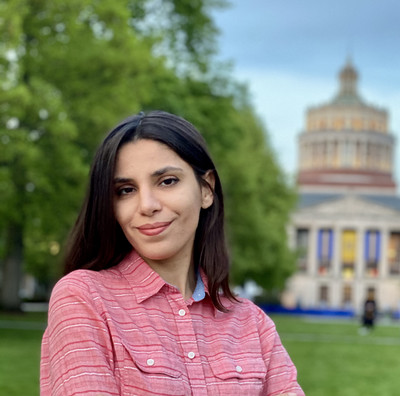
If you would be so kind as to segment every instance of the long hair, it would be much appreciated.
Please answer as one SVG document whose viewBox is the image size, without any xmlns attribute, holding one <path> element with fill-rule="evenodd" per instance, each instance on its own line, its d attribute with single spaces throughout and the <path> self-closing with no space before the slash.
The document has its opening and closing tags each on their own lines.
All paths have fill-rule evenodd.
<svg viewBox="0 0 400 396">
<path fill-rule="evenodd" d="M 194 241 L 193 256 L 195 267 L 202 268 L 207 276 L 209 293 L 215 307 L 223 312 L 227 310 L 221 302 L 221 293 L 232 301 L 236 300 L 229 286 L 229 260 L 224 231 L 224 208 L 222 187 L 217 171 L 209 153 L 204 139 L 194 126 L 186 120 L 175 115 L 160 111 L 153 111 L 147 114 L 142 113 L 125 119 L 110 132 L 98 149 L 92 164 L 88 189 L 82 208 L 71 234 L 65 257 L 64 270 L 65 274 L 77 269 L 88 269 L 97 271 L 116 266 L 132 248 L 116 219 L 114 211 L 114 186 L 113 182 L 118 152 L 126 143 L 142 139 L 155 140 L 169 147 L 191 166 L 199 183 L 207 183 L 202 177 L 211 169 L 215 179 L 215 187 L 209 186 L 213 192 L 214 203 L 207 209 L 201 209 L 199 221 Z"/>
</svg>

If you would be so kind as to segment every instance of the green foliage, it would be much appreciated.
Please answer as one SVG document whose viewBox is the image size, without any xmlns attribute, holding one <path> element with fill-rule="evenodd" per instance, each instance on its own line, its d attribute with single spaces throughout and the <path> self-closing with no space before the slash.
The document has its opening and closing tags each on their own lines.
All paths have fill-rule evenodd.
<svg viewBox="0 0 400 396">
<path fill-rule="evenodd" d="M 30 73 L 26 64 L 27 60 L 26 52 L 31 50 L 23 41 L 24 31 L 24 13 L 18 13 L 19 18 L 14 17 L 1 25 L 4 31 L 13 33 L 14 41 L 10 36 L 9 48 L 4 48 L 1 54 L 4 67 L 1 77 L 0 116 L 2 128 L 0 128 L 0 142 L 3 154 L 0 161 L 0 218 L 1 234 L 6 241 L 10 231 L 22 235 L 26 268 L 40 280 L 46 281 L 59 274 L 56 264 L 56 256 L 70 226 L 72 217 L 77 208 L 77 198 L 82 196 L 82 180 L 87 174 L 87 169 L 82 160 L 80 150 L 76 144 L 77 132 L 75 125 L 69 118 L 64 105 L 62 93 L 39 74 Z M 5 246 L 2 253 L 6 260 L 13 250 L 13 246 Z M 10 2 L 8 12 L 17 13 L 12 7 L 17 3 Z"/>
<path fill-rule="evenodd" d="M 0 224 L 6 228 L 11 224 L 20 225 L 23 230 L 24 242 L 28 252 L 25 256 L 28 269 L 40 279 L 48 280 L 52 266 L 48 263 L 54 263 L 54 254 L 58 253 L 53 246 L 61 244 L 71 223 L 71 217 L 76 211 L 76 203 L 82 192 L 81 181 L 87 174 L 87 169 L 83 163 L 78 149 L 74 142 L 76 131 L 74 124 L 69 121 L 63 108 L 59 91 L 34 76 L 21 92 L 19 106 L 12 107 L 18 111 L 14 114 L 9 110 L 0 115 L 9 127 L 0 131 L 0 138 L 6 155 L 2 158 L 0 193 L 3 198 L 0 205 Z"/>
<path fill-rule="evenodd" d="M 286 241 L 286 227 L 289 213 L 293 208 L 295 201 L 294 191 L 288 186 L 283 173 L 279 168 L 274 154 L 266 143 L 262 127 L 249 109 L 237 114 L 238 130 L 242 131 L 240 143 L 234 150 L 230 151 L 225 159 L 224 178 L 226 184 L 227 204 L 227 218 L 230 241 L 233 249 L 233 264 L 232 273 L 234 282 L 241 284 L 246 280 L 254 280 L 265 289 L 282 288 L 287 277 L 293 272 L 294 256 L 287 246 Z"/>
<path fill-rule="evenodd" d="M 287 247 L 285 226 L 295 198 L 266 139 L 266 131 L 251 108 L 245 88 L 233 81 L 226 70 L 221 70 L 213 58 L 217 30 L 211 17 L 212 8 L 227 5 L 223 0 L 197 0 L 192 2 L 147 0 L 96 1 L 92 0 L 12 0 L 0 3 L 4 18 L 0 20 L 0 32 L 6 39 L 0 46 L 0 120 L 0 143 L 3 153 L 0 162 L 0 255 L 7 256 L 4 240 L 10 225 L 17 226 L 23 235 L 26 270 L 44 282 L 50 282 L 58 276 L 59 251 L 74 220 L 83 195 L 89 164 L 96 148 L 104 134 L 123 117 L 141 110 L 161 109 L 181 115 L 196 125 L 206 138 L 221 175 L 226 195 L 227 226 L 233 259 L 233 281 L 238 284 L 252 278 L 265 288 L 280 287 L 293 268 L 293 258 Z"/>
</svg>

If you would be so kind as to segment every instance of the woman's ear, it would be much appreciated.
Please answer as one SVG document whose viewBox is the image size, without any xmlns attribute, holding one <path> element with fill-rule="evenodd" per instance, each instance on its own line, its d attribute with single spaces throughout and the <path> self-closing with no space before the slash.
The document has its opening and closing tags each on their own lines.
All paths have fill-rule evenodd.
<svg viewBox="0 0 400 396">
<path fill-rule="evenodd" d="M 209 170 L 202 176 L 203 182 L 201 186 L 202 201 L 202 205 L 201 205 L 203 209 L 207 209 L 208 208 L 213 204 L 214 196 L 215 178 L 213 170 Z"/>
</svg>

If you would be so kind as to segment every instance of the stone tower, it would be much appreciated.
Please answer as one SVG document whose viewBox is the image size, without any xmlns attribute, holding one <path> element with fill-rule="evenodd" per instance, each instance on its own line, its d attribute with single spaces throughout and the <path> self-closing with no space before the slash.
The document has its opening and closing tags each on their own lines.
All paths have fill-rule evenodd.
<svg viewBox="0 0 400 396">
<path fill-rule="evenodd" d="M 393 163 L 394 137 L 388 130 L 388 116 L 386 110 L 365 103 L 358 93 L 357 86 L 358 74 L 349 58 L 339 74 L 340 87 L 337 94 L 331 101 L 323 105 L 309 108 L 306 113 L 306 122 L 305 129 L 299 136 L 298 148 L 299 152 L 298 175 L 297 181 L 301 192 L 322 192 L 352 190 L 358 192 L 375 193 L 389 195 L 396 193 L 396 185 L 393 178 Z"/>
</svg>

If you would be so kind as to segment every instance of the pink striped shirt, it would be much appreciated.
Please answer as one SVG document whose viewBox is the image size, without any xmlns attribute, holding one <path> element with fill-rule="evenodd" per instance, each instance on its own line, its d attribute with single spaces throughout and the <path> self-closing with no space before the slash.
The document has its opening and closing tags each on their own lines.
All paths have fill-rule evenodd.
<svg viewBox="0 0 400 396">
<path fill-rule="evenodd" d="M 175 287 L 168 284 L 135 253 L 131 252 L 118 266 L 99 272 L 84 270 L 77 270 L 62 278 L 54 288 L 50 301 L 48 326 L 43 337 L 41 365 L 41 395 L 125 395 L 277 395 L 289 392 L 299 396 L 304 394 L 297 382 L 296 370 L 281 342 L 271 319 L 260 309 L 248 300 L 237 303 L 223 302 L 231 311 L 223 313 L 215 309 L 207 292 L 206 279 L 203 273 L 192 298 L 186 301 Z"/>
</svg>

